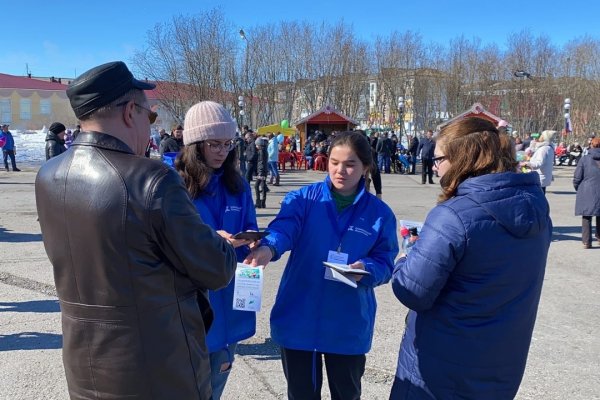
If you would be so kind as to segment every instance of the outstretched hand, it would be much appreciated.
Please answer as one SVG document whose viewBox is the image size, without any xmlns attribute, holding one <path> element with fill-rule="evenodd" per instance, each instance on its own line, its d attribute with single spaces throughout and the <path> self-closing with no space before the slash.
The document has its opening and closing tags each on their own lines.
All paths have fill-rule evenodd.
<svg viewBox="0 0 600 400">
<path fill-rule="evenodd" d="M 255 247 L 242 263 L 253 266 L 257 266 L 259 265 L 266 266 L 270 262 L 273 257 L 272 251 L 269 247 L 265 246 L 258 246 L 260 247 Z"/>
<path fill-rule="evenodd" d="M 234 239 L 232 234 L 229 233 L 223 230 L 219 230 L 217 231 L 216 231 L 219 235 L 231 243 L 234 248 L 236 248 L 254 243 L 254 241 L 245 239 Z"/>
</svg>

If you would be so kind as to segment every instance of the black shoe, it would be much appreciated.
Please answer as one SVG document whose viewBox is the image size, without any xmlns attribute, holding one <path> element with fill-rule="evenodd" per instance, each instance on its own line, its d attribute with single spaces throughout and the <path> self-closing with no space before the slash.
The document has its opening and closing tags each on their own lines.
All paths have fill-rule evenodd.
<svg viewBox="0 0 600 400">
<path fill-rule="evenodd" d="M 13 172 L 21 172 L 21 170 L 17 168 L 13 169 Z"/>
<path fill-rule="evenodd" d="M 424 184 L 427 182 L 423 181 L 420 183 L 424 185 Z"/>
<path fill-rule="evenodd" d="M 430 180 L 429 183 L 430 184 L 434 184 L 434 181 Z"/>
</svg>

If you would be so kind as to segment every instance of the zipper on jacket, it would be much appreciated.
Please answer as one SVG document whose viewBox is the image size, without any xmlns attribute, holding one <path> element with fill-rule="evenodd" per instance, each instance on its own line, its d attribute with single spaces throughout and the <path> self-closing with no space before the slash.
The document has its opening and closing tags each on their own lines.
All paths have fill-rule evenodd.
<svg viewBox="0 0 600 400">
<path fill-rule="evenodd" d="M 316 392 L 317 390 L 317 377 L 316 362 L 317 350 L 316 347 L 313 351 L 312 362 L 312 378 L 313 388 L 313 392 Z"/>
</svg>

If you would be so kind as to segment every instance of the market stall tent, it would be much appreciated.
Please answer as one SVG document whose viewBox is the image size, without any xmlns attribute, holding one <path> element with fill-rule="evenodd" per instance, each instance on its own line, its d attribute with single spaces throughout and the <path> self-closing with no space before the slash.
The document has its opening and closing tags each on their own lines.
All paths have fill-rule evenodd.
<svg viewBox="0 0 600 400">
<path fill-rule="evenodd" d="M 317 130 L 329 135 L 333 131 L 346 131 L 351 130 L 359 124 L 354 120 L 336 110 L 330 106 L 326 106 L 308 116 L 297 121 L 293 124 L 300 133 L 301 143 L 303 147 L 308 135 L 312 135 Z"/>
<path fill-rule="evenodd" d="M 437 126 L 435 130 L 439 131 L 446 126 L 452 122 L 458 120 L 466 118 L 475 117 L 485 119 L 493 123 L 497 126 L 503 119 L 486 110 L 481 103 L 474 103 L 468 110 Z"/>
</svg>

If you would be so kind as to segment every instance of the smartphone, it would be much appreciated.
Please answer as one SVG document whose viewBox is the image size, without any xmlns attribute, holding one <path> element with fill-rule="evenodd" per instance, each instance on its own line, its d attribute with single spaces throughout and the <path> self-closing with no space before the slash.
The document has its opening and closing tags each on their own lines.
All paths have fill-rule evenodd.
<svg viewBox="0 0 600 400">
<path fill-rule="evenodd" d="M 233 236 L 234 239 L 248 240 L 257 241 L 263 238 L 268 235 L 268 232 L 250 231 L 244 231 L 238 233 Z"/>
</svg>

